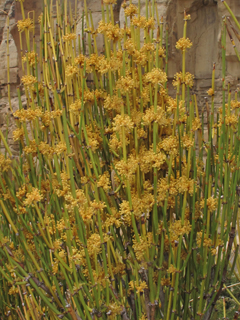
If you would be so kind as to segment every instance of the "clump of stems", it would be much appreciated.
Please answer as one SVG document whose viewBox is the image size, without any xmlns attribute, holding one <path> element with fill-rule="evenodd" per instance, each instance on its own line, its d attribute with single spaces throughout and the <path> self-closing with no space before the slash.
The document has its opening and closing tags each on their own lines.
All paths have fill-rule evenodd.
<svg viewBox="0 0 240 320">
<path fill-rule="evenodd" d="M 159 17 L 155 1 L 146 1 L 146 16 L 140 16 L 140 7 L 124 2 L 125 24 L 121 27 L 114 23 L 113 0 L 102 0 L 102 19 L 95 31 L 91 13 L 87 8 L 87 0 L 82 18 L 82 33 L 77 35 L 77 2 L 74 10 L 67 1 L 56 1 L 56 14 L 52 14 L 53 2 L 45 0 L 43 14 L 37 19 L 40 26 L 40 46 L 38 50 L 34 40 L 35 21 L 31 13 L 26 19 L 21 1 L 23 20 L 18 22 L 20 44 L 26 41 L 28 50 L 22 57 L 23 76 L 20 82 L 26 94 L 27 107 L 23 108 L 19 89 L 19 109 L 14 114 L 17 129 L 13 132 L 14 139 L 19 141 L 19 158 L 13 158 L 7 141 L 1 133 L 1 138 L 6 150 L 6 156 L 0 154 L 0 291 L 0 316 L 15 319 L 143 319 L 209 319 L 226 280 L 228 264 L 235 240 L 236 223 L 238 219 L 240 167 L 240 132 L 238 92 L 233 96 L 225 82 L 226 24 L 224 19 L 222 38 L 223 102 L 221 110 L 214 110 L 215 78 L 215 64 L 212 73 L 212 88 L 208 91 L 211 101 L 203 112 L 199 112 L 196 95 L 190 94 L 194 77 L 186 69 L 186 52 L 193 45 L 187 37 L 187 24 L 191 17 L 184 12 L 183 36 L 175 45 L 182 57 L 182 72 L 176 74 L 173 83 L 176 88 L 176 97 L 168 95 L 167 79 L 168 61 L 168 28 L 164 31 L 163 18 Z M 104 53 L 98 52 L 97 37 L 104 39 Z"/>
</svg>

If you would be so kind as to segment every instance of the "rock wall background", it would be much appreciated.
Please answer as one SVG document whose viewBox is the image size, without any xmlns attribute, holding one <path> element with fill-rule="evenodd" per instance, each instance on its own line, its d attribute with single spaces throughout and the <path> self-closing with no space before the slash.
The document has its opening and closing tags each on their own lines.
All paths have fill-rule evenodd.
<svg viewBox="0 0 240 320">
<path fill-rule="evenodd" d="M 167 22 L 169 27 L 169 71 L 168 76 L 171 81 L 175 73 L 181 71 L 181 55 L 175 48 L 176 41 L 182 36 L 183 28 L 183 12 L 185 7 L 187 13 L 191 14 L 191 19 L 188 25 L 187 35 L 193 43 L 193 47 L 188 51 L 187 58 L 187 71 L 195 75 L 195 84 L 193 90 L 197 93 L 199 106 L 204 106 L 205 98 L 207 95 L 206 91 L 211 87 L 211 80 L 212 68 L 214 61 L 216 64 L 216 89 L 220 91 L 216 96 L 216 106 L 221 104 L 221 86 L 222 82 L 221 73 L 221 37 L 222 19 L 223 15 L 230 16 L 221 0 L 154 0 L 158 7 L 159 17 L 163 16 L 165 22 Z M 18 109 L 18 104 L 17 93 L 16 89 L 20 82 L 21 74 L 21 58 L 19 39 L 16 22 L 23 17 L 21 15 L 20 3 L 13 0 L 0 0 L 0 127 L 6 135 L 7 123 L 9 122 L 9 140 L 13 150 L 15 147 L 11 135 L 12 127 L 14 123 L 11 119 L 9 112 L 9 108 L 7 94 L 7 45 L 6 41 L 7 37 L 7 14 L 9 15 L 10 21 L 10 78 L 12 103 L 13 109 Z M 240 64 L 236 56 L 229 38 L 227 38 L 227 55 L 226 59 L 227 67 L 227 80 L 230 84 L 234 91 L 240 82 Z M 101 18 L 101 0 L 87 0 L 88 8 L 91 9 L 95 26 L 96 28 Z M 26 16 L 29 11 L 35 10 L 37 19 L 42 10 L 42 0 L 25 0 L 24 5 Z M 117 0 L 114 10 L 115 21 L 119 21 L 121 26 L 123 23 L 123 11 L 121 7 L 122 0 Z M 240 0 L 228 0 L 227 2 L 240 22 Z M 81 16 L 83 9 L 83 0 L 78 0 L 77 4 L 78 15 L 79 16 L 77 33 L 81 33 Z M 141 0 L 141 13 L 145 14 L 145 0 Z M 100 38 L 98 40 L 98 46 L 100 50 L 103 44 Z M 238 40 L 235 41 L 240 53 L 240 46 Z M 138 3 L 138 0 L 133 0 L 132 3 Z M 75 0 L 70 0 L 74 6 Z M 36 43 L 39 39 L 36 35 Z M 169 88 L 171 94 L 171 84 Z"/>
</svg>

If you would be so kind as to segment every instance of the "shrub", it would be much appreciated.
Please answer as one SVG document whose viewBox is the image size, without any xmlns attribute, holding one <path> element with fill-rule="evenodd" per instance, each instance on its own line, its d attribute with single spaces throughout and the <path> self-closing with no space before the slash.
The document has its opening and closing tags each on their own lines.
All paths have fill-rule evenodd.
<svg viewBox="0 0 240 320">
<path fill-rule="evenodd" d="M 43 14 L 39 17 L 41 45 L 37 51 L 33 38 L 35 21 L 24 16 L 22 0 L 23 20 L 18 21 L 20 40 L 25 35 L 28 50 L 22 58 L 24 74 L 21 80 L 27 100 L 27 108 L 22 107 L 19 88 L 19 109 L 14 114 L 17 128 L 13 133 L 14 139 L 19 141 L 19 158 L 13 158 L 8 143 L 1 133 L 1 137 L 6 149 L 6 156 L 0 155 L 1 176 L 0 181 L 1 200 L 0 255 L 1 288 L 0 315 L 14 319 L 152 319 L 209 319 L 226 281 L 227 269 L 233 246 L 239 204 L 240 124 L 238 120 L 240 103 L 225 84 L 226 19 L 223 23 L 223 105 L 216 113 L 214 109 L 215 77 L 215 65 L 212 74 L 212 87 L 208 90 L 212 104 L 206 111 L 199 113 L 196 96 L 190 94 L 194 77 L 186 71 L 185 52 L 193 45 L 187 37 L 187 22 L 191 17 L 185 13 L 183 36 L 175 45 L 182 57 L 182 72 L 175 75 L 176 98 L 169 96 L 167 86 L 168 34 L 163 32 L 163 20 L 159 19 L 154 1 L 146 7 L 146 16 L 140 16 L 140 7 L 124 2 L 125 25 L 122 29 L 113 19 L 113 0 L 103 0 L 101 21 L 96 31 L 93 27 L 93 19 L 85 4 L 85 19 L 87 26 L 81 36 L 76 34 L 76 17 L 68 13 L 66 0 L 62 5 L 57 1 L 56 19 L 51 13 L 51 3 L 46 2 Z M 97 51 L 96 36 L 103 36 L 105 47 L 103 55 Z M 84 40 L 86 34 L 87 47 Z"/>
</svg>

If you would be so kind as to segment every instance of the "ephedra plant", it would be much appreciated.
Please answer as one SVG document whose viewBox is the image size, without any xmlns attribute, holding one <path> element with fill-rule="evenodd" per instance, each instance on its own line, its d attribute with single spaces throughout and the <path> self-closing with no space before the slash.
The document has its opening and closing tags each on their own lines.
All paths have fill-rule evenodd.
<svg viewBox="0 0 240 320">
<path fill-rule="evenodd" d="M 140 6 L 123 2 L 126 23 L 121 27 L 114 23 L 113 10 L 114 0 L 102 0 L 102 18 L 96 30 L 85 0 L 81 35 L 76 34 L 78 15 L 67 1 L 56 1 L 56 13 L 52 14 L 53 2 L 45 0 L 43 14 L 34 22 L 31 12 L 26 18 L 21 0 L 23 20 L 18 21 L 20 44 L 26 41 L 27 51 L 22 53 L 23 76 L 20 81 L 28 104 L 23 108 L 19 89 L 19 110 L 13 113 L 17 127 L 13 133 L 14 139 L 19 141 L 19 157 L 13 158 L 7 141 L 1 131 L 1 137 L 5 150 L 0 156 L 0 294 L 0 315 L 1 319 L 102 319 L 168 319 L 210 319 L 216 303 L 226 282 L 228 265 L 233 249 L 240 194 L 240 128 L 238 95 L 233 96 L 225 83 L 225 56 L 227 25 L 224 19 L 222 36 L 223 94 L 222 106 L 216 114 L 214 109 L 215 79 L 215 65 L 212 74 L 212 86 L 208 91 L 211 101 L 209 112 L 199 113 L 196 96 L 192 96 L 193 77 L 186 69 L 186 50 L 191 50 L 192 43 L 187 37 L 187 24 L 191 17 L 185 12 L 183 36 L 175 45 L 182 57 L 182 72 L 175 75 L 176 97 L 169 96 L 167 86 L 168 50 L 168 33 L 153 1 L 146 1 L 146 16 L 140 16 Z M 40 24 L 40 49 L 36 49 L 34 38 L 35 22 Z M 104 53 L 97 52 L 97 37 L 104 38 Z M 231 273 L 236 261 L 233 257 Z"/>
</svg>

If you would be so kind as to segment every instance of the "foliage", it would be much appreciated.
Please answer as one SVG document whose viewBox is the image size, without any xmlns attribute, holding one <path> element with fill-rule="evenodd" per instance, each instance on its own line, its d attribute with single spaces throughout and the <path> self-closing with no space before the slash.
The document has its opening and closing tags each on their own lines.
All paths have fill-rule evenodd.
<svg viewBox="0 0 240 320">
<path fill-rule="evenodd" d="M 0 316 L 12 319 L 144 319 L 209 319 L 226 282 L 227 269 L 234 241 L 238 210 L 240 173 L 240 139 L 239 104 L 236 91 L 234 98 L 225 84 L 225 56 L 227 25 L 224 19 L 222 40 L 223 78 L 223 95 L 222 108 L 216 112 L 214 108 L 215 80 L 215 65 L 212 74 L 212 86 L 208 92 L 212 105 L 200 115 L 196 97 L 190 94 L 194 76 L 186 72 L 186 51 L 193 45 L 187 37 L 187 22 L 191 17 L 185 13 L 183 36 L 175 45 L 182 57 L 182 72 L 175 75 L 176 98 L 169 97 L 167 85 L 168 51 L 168 34 L 163 32 L 163 20 L 159 19 L 154 0 L 146 3 L 146 16 L 140 16 L 140 6 L 122 4 L 125 11 L 125 26 L 121 29 L 113 20 L 113 0 L 103 0 L 101 21 L 95 31 L 91 13 L 87 9 L 86 0 L 83 18 L 88 26 L 80 36 L 76 34 L 77 15 L 73 16 L 71 7 L 67 8 L 67 1 L 56 1 L 56 19 L 52 13 L 52 2 L 45 1 L 44 13 L 39 17 L 41 44 L 37 52 L 34 38 L 35 22 L 29 15 L 26 19 L 21 1 L 23 19 L 17 22 L 21 45 L 26 39 L 27 51 L 22 57 L 24 75 L 21 80 L 27 100 L 27 107 L 23 109 L 19 90 L 19 109 L 14 114 L 17 127 L 13 134 L 15 140 L 19 141 L 19 159 L 13 158 L 7 141 L 0 131 L 7 156 L 0 155 L 0 224 L 0 282 L 2 297 L 0 301 Z M 103 37 L 105 49 L 103 54 L 98 53 L 96 37 Z"/>
<path fill-rule="evenodd" d="M 235 275 L 233 273 L 232 275 L 226 282 L 226 287 L 224 287 L 220 297 L 216 304 L 215 309 L 216 312 L 213 314 L 212 319 L 216 318 L 217 319 L 224 319 L 222 318 L 231 319 L 237 319 L 239 308 L 240 289 L 239 282 Z"/>
</svg>

